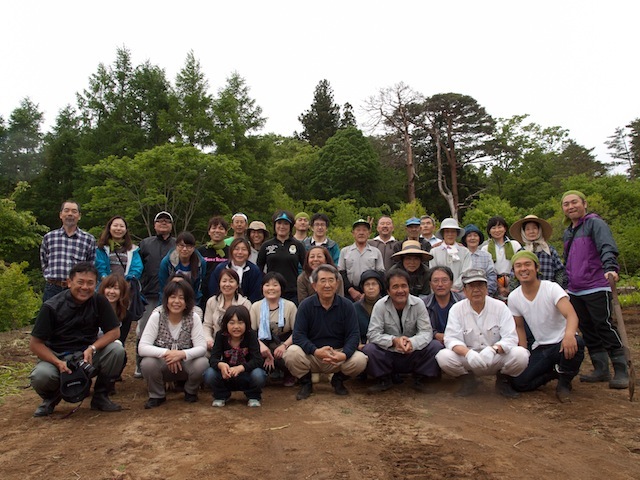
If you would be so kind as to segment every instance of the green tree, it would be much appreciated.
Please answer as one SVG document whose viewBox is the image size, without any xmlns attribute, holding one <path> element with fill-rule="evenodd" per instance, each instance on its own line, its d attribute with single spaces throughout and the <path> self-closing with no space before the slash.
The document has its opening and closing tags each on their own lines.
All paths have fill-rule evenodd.
<svg viewBox="0 0 640 480">
<path fill-rule="evenodd" d="M 174 217 L 176 230 L 206 230 L 206 222 L 212 212 L 229 214 L 229 205 L 243 204 L 251 193 L 245 176 L 241 170 L 239 162 L 226 156 L 205 154 L 190 146 L 163 145 L 137 154 L 134 158 L 110 156 L 93 165 L 84 167 L 85 171 L 97 180 L 97 184 L 90 189 L 91 201 L 85 205 L 85 209 L 104 222 L 116 212 L 126 217 L 133 230 L 144 236 L 150 235 L 153 229 L 153 216 L 160 210 L 171 211 Z"/>
<path fill-rule="evenodd" d="M 353 106 L 348 102 L 343 105 L 342 111 L 342 116 L 340 120 L 340 128 L 357 127 L 357 122 L 355 116 L 353 112 Z"/>
<path fill-rule="evenodd" d="M 0 331 L 6 331 L 20 328 L 29 324 L 35 316 L 41 304 L 41 299 L 33 290 L 29 283 L 29 279 L 23 272 L 27 265 L 26 262 L 20 263 L 13 263 L 7 266 L 0 261 Z"/>
<path fill-rule="evenodd" d="M 281 185 L 286 193 L 293 199 L 298 200 L 311 200 L 313 197 L 309 183 L 310 175 L 315 164 L 318 158 L 319 149 L 304 141 L 294 138 L 279 138 L 271 137 L 270 142 L 273 146 L 273 150 L 269 164 L 270 174 L 272 181 Z"/>
<path fill-rule="evenodd" d="M 130 51 L 124 47 L 118 48 L 113 66 L 99 64 L 97 72 L 91 75 L 88 88 L 77 94 L 77 98 L 80 121 L 84 133 L 78 155 L 80 165 L 90 164 L 111 155 L 119 156 L 134 155 L 138 152 L 166 142 L 174 132 L 163 130 L 161 118 L 166 117 L 169 106 L 169 84 L 162 69 L 147 62 L 134 68 Z"/>
<path fill-rule="evenodd" d="M 499 215 L 503 217 L 510 225 L 519 219 L 520 215 L 517 209 L 506 200 L 496 196 L 485 194 L 480 194 L 479 198 L 473 202 L 470 209 L 466 211 L 463 218 L 462 225 L 474 224 L 484 231 L 488 222 L 489 218 Z"/>
<path fill-rule="evenodd" d="M 323 147 L 329 138 L 334 136 L 340 126 L 340 107 L 334 101 L 333 91 L 328 80 L 322 79 L 315 88 L 314 98 L 309 110 L 306 111 L 297 118 L 303 124 L 303 130 L 300 134 L 300 138 L 304 139 L 314 146 L 319 147 Z"/>
<path fill-rule="evenodd" d="M 625 165 L 627 168 L 627 173 L 631 179 L 637 178 L 640 173 L 640 118 L 633 121 L 624 127 L 618 127 L 605 143 L 609 149 L 611 157 L 616 160 L 615 164 L 620 165 Z"/>
<path fill-rule="evenodd" d="M 26 183 L 20 182 L 15 189 L 12 195 L 4 198 L 0 198 L 0 264 L 2 260 L 12 262 L 22 258 L 24 252 L 38 248 L 42 240 L 42 235 L 47 229 L 37 223 L 36 219 L 31 212 L 17 210 L 15 199 L 16 195 L 29 187 Z"/>
<path fill-rule="evenodd" d="M 43 165 L 42 147 L 43 143 L 43 135 L 41 131 L 41 127 L 43 120 L 43 114 L 39 111 L 38 106 L 27 97 L 20 101 L 20 106 L 13 110 L 9 118 L 8 126 L 0 128 L 0 179 L 0 193 L 7 194 L 12 190 L 18 181 L 30 181 L 40 173 Z"/>
<path fill-rule="evenodd" d="M 217 153 L 226 154 L 237 152 L 247 148 L 254 149 L 257 139 L 250 137 L 265 126 L 266 120 L 262 115 L 262 108 L 256 104 L 256 101 L 249 96 L 249 89 L 244 78 L 237 72 L 233 72 L 227 80 L 226 86 L 220 90 L 213 103 L 214 121 L 214 138 Z"/>
<path fill-rule="evenodd" d="M 202 148 L 213 146 L 213 126 L 214 122 L 213 111 L 213 98 L 209 92 L 209 85 L 199 61 L 195 58 L 194 51 L 189 51 L 184 66 L 176 76 L 175 87 L 171 100 L 171 120 L 175 125 L 180 139 L 185 143 Z"/>
<path fill-rule="evenodd" d="M 371 205 L 375 201 L 380 180 L 380 163 L 377 155 L 368 139 L 356 128 L 350 127 L 339 131 L 328 140 L 326 144 L 320 151 L 318 160 L 315 164 L 310 176 L 311 189 L 319 199 L 326 200 L 333 198 L 350 198 L 355 200 L 357 206 Z"/>
</svg>

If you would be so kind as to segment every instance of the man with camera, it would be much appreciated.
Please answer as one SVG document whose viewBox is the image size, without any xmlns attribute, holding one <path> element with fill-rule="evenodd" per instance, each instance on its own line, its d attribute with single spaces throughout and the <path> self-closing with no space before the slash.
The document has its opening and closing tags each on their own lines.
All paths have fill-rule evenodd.
<svg viewBox="0 0 640 480">
<path fill-rule="evenodd" d="M 48 300 L 42 305 L 31 334 L 30 349 L 40 359 L 30 375 L 31 385 L 44 400 L 34 413 L 34 417 L 43 417 L 52 414 L 55 407 L 61 400 L 60 379 L 63 373 L 70 374 L 77 369 L 81 369 L 90 377 L 93 373 L 91 365 L 97 374 L 90 408 L 103 411 L 118 411 L 122 408 L 110 400 L 108 396 L 110 380 L 118 376 L 123 366 L 125 353 L 124 348 L 119 342 L 115 342 L 120 336 L 119 322 L 114 311 L 105 297 L 95 293 L 98 275 L 97 271 L 93 263 L 81 262 L 72 267 L 67 280 L 68 289 Z M 105 333 L 98 338 L 99 328 Z"/>
</svg>

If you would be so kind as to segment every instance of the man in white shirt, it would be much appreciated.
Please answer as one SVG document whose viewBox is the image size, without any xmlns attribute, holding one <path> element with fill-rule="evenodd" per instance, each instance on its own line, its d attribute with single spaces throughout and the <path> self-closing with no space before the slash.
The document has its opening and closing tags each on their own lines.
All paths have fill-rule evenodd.
<svg viewBox="0 0 640 480">
<path fill-rule="evenodd" d="M 462 385 L 455 396 L 468 396 L 474 393 L 479 383 L 475 377 L 479 375 L 496 375 L 496 392 L 507 398 L 515 398 L 520 395 L 510 386 L 511 377 L 520 375 L 528 365 L 529 351 L 519 345 L 514 320 L 508 307 L 502 302 L 487 296 L 488 292 L 486 275 L 484 271 L 479 269 L 470 269 L 463 273 L 462 278 L 466 299 L 458 302 L 451 307 L 444 335 L 445 348 L 436 354 L 436 359 L 443 372 L 455 377 L 461 377 Z"/>
<path fill-rule="evenodd" d="M 557 378 L 556 396 L 560 402 L 570 402 L 571 381 L 578 373 L 584 357 L 584 343 L 581 337 L 577 336 L 578 318 L 566 292 L 557 283 L 539 279 L 537 275 L 539 266 L 539 259 L 533 252 L 521 251 L 512 256 L 514 273 L 521 285 L 508 296 L 508 305 L 515 319 L 520 345 L 526 345 L 525 321 L 531 330 L 535 338 L 532 348 L 529 364 L 523 373 L 513 379 L 512 385 L 516 391 L 531 391 Z"/>
</svg>

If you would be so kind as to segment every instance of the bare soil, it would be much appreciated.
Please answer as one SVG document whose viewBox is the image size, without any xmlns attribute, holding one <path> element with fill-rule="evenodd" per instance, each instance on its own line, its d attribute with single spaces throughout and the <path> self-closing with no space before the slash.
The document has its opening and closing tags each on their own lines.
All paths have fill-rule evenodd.
<svg viewBox="0 0 640 480">
<path fill-rule="evenodd" d="M 40 400 L 31 388 L 6 398 L 0 408 L 0 479 L 317 479 L 414 479 L 447 478 L 502 479 L 515 477 L 525 479 L 640 479 L 640 413 L 638 401 L 630 402 L 627 390 L 609 390 L 605 384 L 574 383 L 573 403 L 560 405 L 554 397 L 554 383 L 512 401 L 496 395 L 489 377 L 475 396 L 463 399 L 452 397 L 457 386 L 455 380 L 445 377 L 434 395 L 417 394 L 405 383 L 379 395 L 366 395 L 367 382 L 349 381 L 350 393 L 349 397 L 336 397 L 327 381 L 316 384 L 311 399 L 296 402 L 296 387 L 269 386 L 265 389 L 262 407 L 250 409 L 239 392 L 225 408 L 212 408 L 210 392 L 202 390 L 198 404 L 185 404 L 181 392 L 169 393 L 167 403 L 153 411 L 142 409 L 147 396 L 144 381 L 132 378 L 133 367 L 129 364 L 113 399 L 125 407 L 121 413 L 104 413 L 90 410 L 88 398 L 76 413 L 65 417 L 75 406 L 62 402 L 50 418 L 31 417 Z M 28 350 L 28 330 L 0 334 L 0 366 L 36 362 Z M 626 309 L 625 319 L 635 358 L 640 359 L 640 310 Z M 129 358 L 133 358 L 133 344 L 128 344 Z M 591 369 L 587 361 L 582 370 Z"/>
</svg>

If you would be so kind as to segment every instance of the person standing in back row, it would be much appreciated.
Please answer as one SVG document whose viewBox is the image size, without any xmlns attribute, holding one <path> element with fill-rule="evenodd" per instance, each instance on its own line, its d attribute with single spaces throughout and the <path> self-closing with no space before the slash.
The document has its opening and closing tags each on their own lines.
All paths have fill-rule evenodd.
<svg viewBox="0 0 640 480">
<path fill-rule="evenodd" d="M 72 267 L 77 263 L 86 261 L 93 263 L 95 259 L 96 243 L 93 236 L 78 228 L 78 223 L 81 217 L 80 205 L 76 202 L 70 200 L 62 203 L 59 216 L 63 226 L 56 230 L 51 231 L 44 236 L 40 249 L 40 260 L 43 273 L 46 283 L 43 298 L 43 303 L 67 288 L 67 278 Z"/>
<path fill-rule="evenodd" d="M 628 387 L 629 379 L 622 341 L 612 321 L 612 297 L 610 279 L 617 283 L 619 267 L 617 260 L 618 252 L 617 245 L 607 224 L 596 213 L 587 213 L 587 202 L 584 194 L 576 190 L 571 190 L 564 193 L 562 200 L 562 209 L 570 224 L 564 232 L 564 252 L 570 300 L 579 318 L 579 327 L 582 334 L 594 367 L 592 373 L 579 377 L 582 382 L 609 382 L 609 388 L 623 389 Z M 610 379 L 609 358 L 614 367 L 614 378 Z"/>
</svg>

